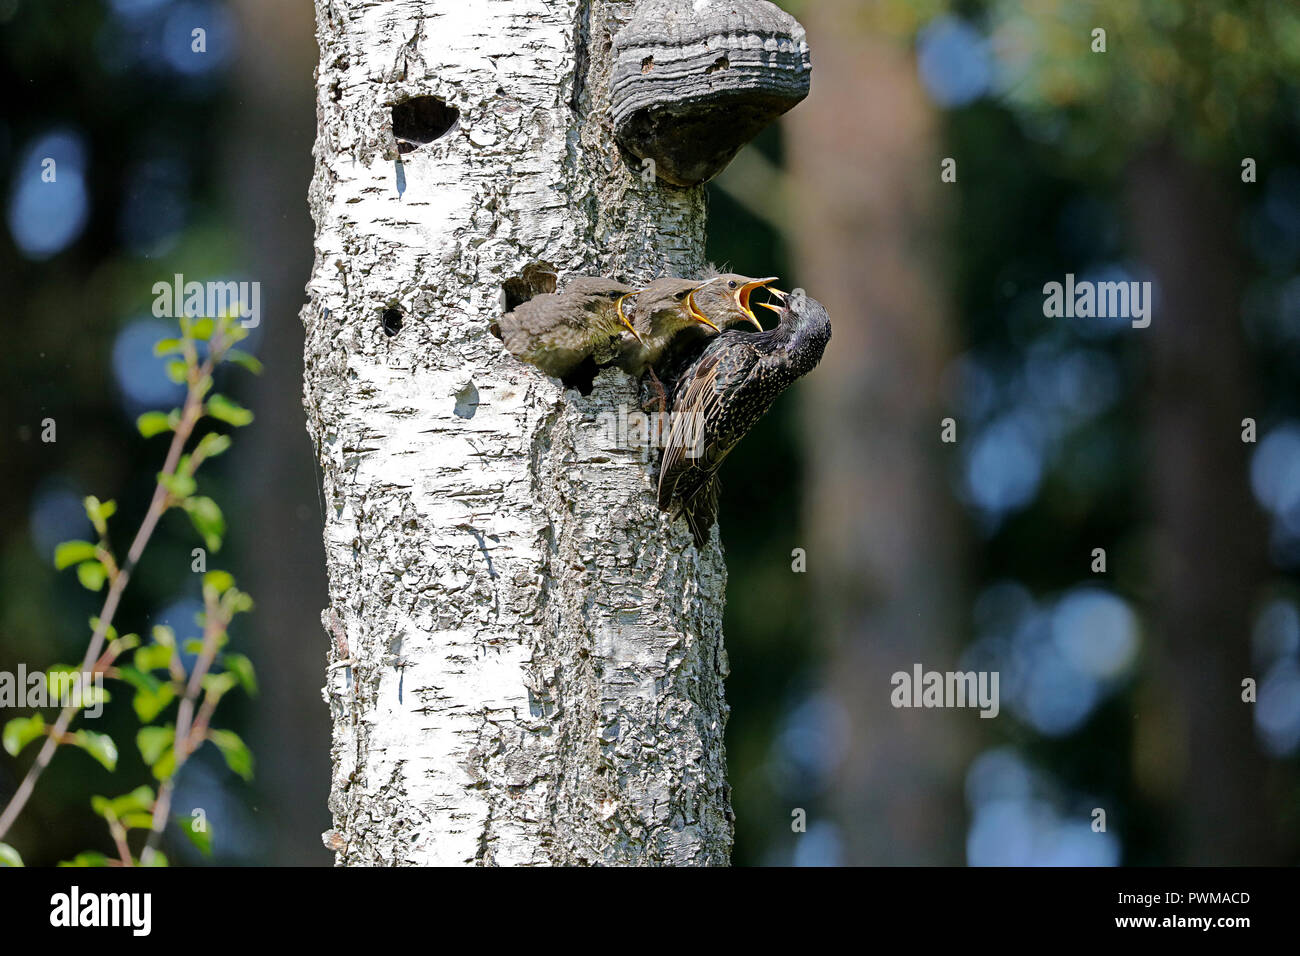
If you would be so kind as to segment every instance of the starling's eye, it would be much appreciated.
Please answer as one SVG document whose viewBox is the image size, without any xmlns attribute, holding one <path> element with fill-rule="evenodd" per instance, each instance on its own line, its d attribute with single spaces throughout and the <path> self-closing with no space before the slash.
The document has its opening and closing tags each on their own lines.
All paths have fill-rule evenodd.
<svg viewBox="0 0 1300 956">
<path fill-rule="evenodd" d="M 612 291 L 608 293 L 608 298 L 615 301 L 620 298 L 620 293 L 616 291 Z"/>
<path fill-rule="evenodd" d="M 688 294 L 689 294 L 690 290 L 686 290 L 675 295 L 675 298 L 679 301 L 684 300 Z"/>
<path fill-rule="evenodd" d="M 733 290 L 737 288 L 737 284 L 735 280 L 730 280 L 728 283 L 728 288 Z"/>
</svg>

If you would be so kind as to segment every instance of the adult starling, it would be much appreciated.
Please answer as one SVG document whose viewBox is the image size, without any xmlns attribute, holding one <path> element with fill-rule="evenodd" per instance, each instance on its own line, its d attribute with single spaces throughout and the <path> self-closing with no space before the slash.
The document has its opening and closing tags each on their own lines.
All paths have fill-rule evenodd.
<svg viewBox="0 0 1300 956">
<path fill-rule="evenodd" d="M 623 301 L 633 292 L 628 286 L 607 278 L 578 277 L 570 281 L 563 292 L 542 294 L 526 301 L 500 319 L 498 325 L 504 345 L 515 356 L 540 368 L 549 375 L 563 379 L 571 373 L 587 358 L 626 330 L 634 340 L 637 334 L 622 310 Z"/>
<path fill-rule="evenodd" d="M 831 335 L 830 320 L 823 306 L 799 288 L 784 298 L 783 308 L 770 307 L 781 317 L 776 329 L 760 332 L 727 331 L 714 338 L 674 388 L 670 428 L 661 463 L 658 496 L 660 509 L 685 515 L 697 545 L 702 548 L 716 519 L 719 487 L 717 472 L 726 456 L 765 413 L 784 390 L 818 364 Z"/>
</svg>

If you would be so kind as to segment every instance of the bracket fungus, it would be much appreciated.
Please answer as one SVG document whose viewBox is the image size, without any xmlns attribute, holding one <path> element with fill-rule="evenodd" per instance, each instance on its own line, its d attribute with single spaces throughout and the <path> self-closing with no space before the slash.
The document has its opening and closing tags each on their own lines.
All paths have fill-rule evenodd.
<svg viewBox="0 0 1300 956">
<path fill-rule="evenodd" d="M 717 175 L 749 140 L 809 94 L 811 65 L 804 29 L 794 18 L 767 0 L 640 0 L 626 26 L 615 36 L 610 109 L 618 142 L 636 157 L 653 160 L 656 176 L 682 187 L 702 183 Z"/>
</svg>

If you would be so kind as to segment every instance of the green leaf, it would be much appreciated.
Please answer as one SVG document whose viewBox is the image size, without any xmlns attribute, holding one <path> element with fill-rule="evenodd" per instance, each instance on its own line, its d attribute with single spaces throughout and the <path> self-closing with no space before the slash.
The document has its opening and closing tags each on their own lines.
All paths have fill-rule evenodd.
<svg viewBox="0 0 1300 956">
<path fill-rule="evenodd" d="M 184 384 L 188 376 L 188 365 L 186 361 L 177 359 L 169 361 L 166 365 L 166 372 L 167 376 L 173 383 L 180 384 Z"/>
<path fill-rule="evenodd" d="M 228 672 L 218 674 L 208 673 L 202 678 L 201 683 L 203 690 L 211 696 L 220 697 L 233 688 L 237 682 L 237 675 Z"/>
<path fill-rule="evenodd" d="M 252 422 L 254 417 L 252 412 L 244 408 L 237 403 L 220 394 L 212 394 L 206 404 L 206 414 L 221 421 L 237 427 L 246 425 Z"/>
<path fill-rule="evenodd" d="M 234 675 L 248 695 L 256 695 L 258 686 L 253 665 L 250 659 L 242 654 L 228 654 L 223 656 L 222 663 L 228 672 Z"/>
<path fill-rule="evenodd" d="M 67 742 L 85 751 L 111 772 L 115 770 L 118 754 L 116 744 L 112 737 L 106 734 L 84 730 L 80 730 L 70 735 Z"/>
<path fill-rule="evenodd" d="M 116 505 L 114 501 L 101 502 L 94 496 L 88 496 L 82 501 L 88 517 L 102 538 L 107 534 L 106 521 L 116 513 Z"/>
<path fill-rule="evenodd" d="M 198 821 L 192 816 L 176 815 L 173 819 L 198 850 L 205 856 L 211 856 L 212 850 L 212 837 L 211 824 L 205 821 L 203 829 L 196 829 L 195 826 Z"/>
<path fill-rule="evenodd" d="M 193 324 L 190 330 L 191 337 L 197 340 L 206 341 L 210 339 L 216 325 L 211 317 L 204 317 L 196 320 Z"/>
<path fill-rule="evenodd" d="M 156 692 L 162 683 L 159 679 L 152 674 L 129 665 L 121 665 L 118 669 L 118 677 L 138 690 L 150 693 Z M 137 661 L 141 653 L 138 649 L 136 656 Z"/>
<path fill-rule="evenodd" d="M 167 858 L 163 852 L 155 849 L 148 863 L 141 862 L 141 865 L 151 867 L 168 867 L 169 863 Z"/>
<path fill-rule="evenodd" d="M 222 596 L 222 604 L 232 619 L 235 614 L 251 611 L 254 605 L 251 596 L 244 592 L 233 589 Z"/>
<path fill-rule="evenodd" d="M 233 440 L 227 435 L 211 432 L 204 435 L 195 448 L 195 454 L 200 455 L 204 458 L 212 458 L 221 454 L 231 446 Z"/>
<path fill-rule="evenodd" d="M 239 736 L 232 731 L 224 730 L 210 730 L 207 737 L 218 747 L 231 770 L 247 781 L 252 779 L 253 773 L 253 761 L 252 754 Z"/>
<path fill-rule="evenodd" d="M 214 552 L 219 551 L 226 526 L 220 507 L 211 498 L 204 496 L 196 496 L 186 501 L 184 506 L 196 531 L 202 536 L 208 549 Z"/>
<path fill-rule="evenodd" d="M 146 726 L 139 729 L 136 738 L 137 746 L 145 763 L 153 768 L 165 753 L 170 753 L 174 741 L 175 729 L 173 724 L 161 727 Z"/>
<path fill-rule="evenodd" d="M 152 637 L 155 642 L 168 648 L 174 648 L 176 643 L 174 631 L 171 627 L 163 625 L 157 625 L 152 630 Z"/>
<path fill-rule="evenodd" d="M 152 809 L 156 798 L 154 790 L 146 785 L 141 785 L 128 793 L 113 799 L 113 806 L 116 812 L 120 815 L 133 811 L 148 811 Z"/>
<path fill-rule="evenodd" d="M 165 750 L 157 762 L 153 764 L 151 771 L 155 778 L 161 781 L 165 781 L 175 774 L 176 768 L 176 758 L 174 749 L 169 746 Z"/>
<path fill-rule="evenodd" d="M 68 742 L 89 754 L 111 772 L 115 770 L 118 756 L 116 744 L 109 735 L 85 730 L 80 730 L 71 735 Z"/>
<path fill-rule="evenodd" d="M 109 858 L 105 855 L 101 853 L 93 851 L 86 851 L 79 854 L 70 861 L 63 861 L 58 864 L 59 867 L 103 867 L 109 865 Z"/>
<path fill-rule="evenodd" d="M 54 565 L 57 570 L 62 570 L 86 560 L 95 558 L 97 551 L 96 545 L 86 541 L 78 540 L 71 540 L 57 544 L 54 555 Z"/>
<path fill-rule="evenodd" d="M 145 812 L 134 812 L 125 814 L 121 818 L 122 824 L 128 829 L 152 829 L 153 822 L 151 813 Z"/>
<path fill-rule="evenodd" d="M 174 650 L 171 646 L 160 644 L 152 644 L 136 649 L 133 659 L 135 666 L 140 671 L 147 673 L 154 670 L 168 670 Z"/>
<path fill-rule="evenodd" d="M 155 799 L 155 794 L 151 787 L 141 785 L 128 793 L 112 799 L 97 795 L 91 797 L 91 805 L 95 812 L 106 819 L 122 819 L 125 823 L 129 815 L 143 813 L 148 821 Z M 128 823 L 128 827 L 137 825 Z"/>
<path fill-rule="evenodd" d="M 17 756 L 28 743 L 45 733 L 45 723 L 42 715 L 37 714 L 27 717 L 19 717 L 9 720 L 5 725 L 1 734 L 4 750 L 12 756 Z"/>
<path fill-rule="evenodd" d="M 0 843 L 0 867 L 22 867 L 24 864 L 18 852 L 11 846 L 5 843 Z"/>
<path fill-rule="evenodd" d="M 194 494 L 197 487 L 194 477 L 184 474 L 159 472 L 156 479 L 175 498 L 183 500 Z"/>
<path fill-rule="evenodd" d="M 133 633 L 122 636 L 120 639 L 111 639 L 109 653 L 113 659 L 128 651 L 140 646 L 141 642 L 139 635 Z"/>
<path fill-rule="evenodd" d="M 226 360 L 233 362 L 243 367 L 254 374 L 261 374 L 263 367 L 262 363 L 256 358 L 250 354 L 241 350 L 235 349 L 230 349 L 225 355 Z"/>
<path fill-rule="evenodd" d="M 214 589 L 217 595 L 222 594 L 235 584 L 234 577 L 228 572 L 221 570 L 212 570 L 205 573 L 203 580 L 203 586 L 205 590 L 210 587 Z"/>
<path fill-rule="evenodd" d="M 82 586 L 91 591 L 97 591 L 101 590 L 107 578 L 107 570 L 99 560 L 90 560 L 77 565 L 77 576 Z"/>
<path fill-rule="evenodd" d="M 181 340 L 176 338 L 165 338 L 158 341 L 153 347 L 153 354 L 158 357 L 162 357 L 171 354 L 177 354 L 183 352 L 183 346 Z"/>
<path fill-rule="evenodd" d="M 142 414 L 137 418 L 137 429 L 143 437 L 149 438 L 172 429 L 172 425 L 169 415 L 160 411 L 150 411 Z"/>
<path fill-rule="evenodd" d="M 134 695 L 132 703 L 138 718 L 142 723 L 149 723 L 165 710 L 176 697 L 176 689 L 171 683 L 161 684 L 157 690 L 153 691 L 140 690 Z"/>
</svg>

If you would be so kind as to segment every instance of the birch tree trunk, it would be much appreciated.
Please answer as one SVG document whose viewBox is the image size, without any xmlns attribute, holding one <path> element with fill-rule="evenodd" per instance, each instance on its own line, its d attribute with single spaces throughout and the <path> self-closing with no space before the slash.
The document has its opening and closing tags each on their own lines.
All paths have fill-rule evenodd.
<svg viewBox="0 0 1300 956">
<path fill-rule="evenodd" d="M 330 844 L 340 864 L 726 864 L 733 832 L 725 777 L 722 618 L 726 570 L 716 541 L 701 554 L 654 507 L 651 466 L 641 449 L 619 448 L 607 425 L 619 406 L 637 407 L 634 384 L 619 370 L 604 371 L 587 397 L 514 360 L 488 330 L 503 311 L 503 288 L 539 262 L 564 277 L 584 272 L 640 281 L 665 271 L 690 274 L 703 264 L 704 191 L 644 183 L 614 147 L 604 103 L 611 36 L 631 13 L 624 0 L 316 0 L 319 47 L 317 166 L 309 197 L 317 228 L 316 259 L 306 307 L 305 404 L 323 475 L 332 667 L 325 690 L 333 720 Z M 427 95 L 460 112 L 454 126 L 430 143 L 394 150 L 392 106 Z"/>
</svg>

